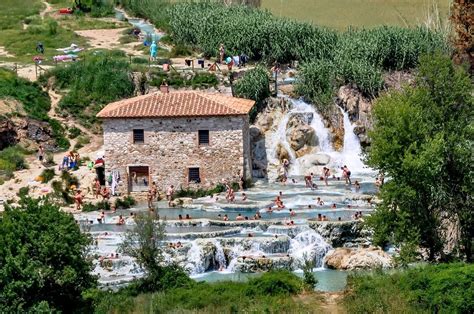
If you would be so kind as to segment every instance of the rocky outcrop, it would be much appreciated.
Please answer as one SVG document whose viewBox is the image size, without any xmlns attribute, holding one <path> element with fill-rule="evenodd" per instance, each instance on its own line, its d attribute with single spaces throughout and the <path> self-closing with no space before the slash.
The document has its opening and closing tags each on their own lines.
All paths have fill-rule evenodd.
<svg viewBox="0 0 474 314">
<path fill-rule="evenodd" d="M 191 205 L 193 203 L 193 199 L 188 197 L 180 197 L 182 198 L 173 199 L 175 200 L 171 201 L 171 206 L 174 207 L 182 207 Z"/>
<path fill-rule="evenodd" d="M 0 150 L 16 144 L 20 144 L 25 147 L 31 147 L 32 145 L 41 144 L 48 150 L 54 151 L 57 148 L 56 143 L 52 136 L 52 132 L 51 128 L 47 122 L 45 122 L 27 118 L 5 118 L 0 120 Z"/>
<path fill-rule="evenodd" d="M 315 152 L 316 147 L 318 144 L 318 139 L 314 130 L 310 125 L 313 119 L 313 113 L 293 113 L 289 118 L 286 128 L 287 130 L 287 140 L 290 145 L 291 149 L 295 152 L 296 157 L 300 157 L 307 154 Z"/>
<path fill-rule="evenodd" d="M 354 132 L 359 138 L 362 146 L 366 146 L 370 145 L 370 139 L 367 135 L 367 132 L 372 129 L 373 123 L 371 114 L 374 100 L 366 97 L 356 88 L 350 85 L 346 85 L 339 88 L 336 100 L 336 104 L 348 112 L 350 120 L 355 123 Z M 395 71 L 384 74 L 384 88 L 387 90 L 400 90 L 407 85 L 413 85 L 414 81 L 414 74 L 406 71 Z M 338 128 L 337 125 L 340 120 L 331 118 L 330 124 L 335 127 L 336 132 Z"/>
<path fill-rule="evenodd" d="M 0 122 L 0 150 L 1 150 L 10 146 L 12 146 L 18 143 L 18 136 L 17 131 L 14 124 L 13 124 L 11 120 L 7 119 L 1 119 Z"/>
<path fill-rule="evenodd" d="M 355 249 L 345 248 L 337 248 L 328 252 L 325 258 L 325 263 L 328 268 L 346 270 L 360 270 L 365 269 L 388 268 L 393 267 L 393 261 L 391 256 L 380 248 L 376 247 L 371 247 L 367 248 L 359 248 Z"/>
<path fill-rule="evenodd" d="M 309 227 L 319 233 L 332 247 L 349 247 L 368 246 L 372 243 L 371 238 L 372 234 L 371 230 L 364 228 L 362 221 L 309 221 Z"/>
<path fill-rule="evenodd" d="M 372 128 L 372 121 L 371 117 L 372 105 L 372 101 L 364 97 L 360 91 L 350 86 L 345 85 L 338 89 L 336 104 L 348 112 L 350 120 L 356 124 L 354 131 L 358 136 L 361 142 L 361 145 L 366 146 L 370 144 L 370 140 L 367 136 L 367 131 Z"/>
<path fill-rule="evenodd" d="M 316 175 L 321 174 L 322 172 L 322 167 L 328 164 L 330 164 L 329 163 L 331 159 L 329 155 L 322 153 L 317 153 L 315 154 L 309 154 L 297 159 L 298 162 L 300 166 L 302 173 L 312 173 Z"/>
<path fill-rule="evenodd" d="M 287 256 L 258 257 L 246 256 L 238 257 L 235 269 L 236 271 L 244 273 L 249 273 L 266 272 L 271 270 L 280 269 L 292 270 L 293 259 L 291 257 Z"/>
</svg>

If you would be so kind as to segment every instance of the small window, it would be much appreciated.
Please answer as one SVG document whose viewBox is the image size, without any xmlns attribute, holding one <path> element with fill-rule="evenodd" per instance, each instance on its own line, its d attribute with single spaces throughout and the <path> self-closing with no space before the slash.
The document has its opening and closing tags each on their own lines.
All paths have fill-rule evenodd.
<svg viewBox="0 0 474 314">
<path fill-rule="evenodd" d="M 134 129 L 133 132 L 133 143 L 140 144 L 140 143 L 144 143 L 144 130 L 142 129 Z"/>
<path fill-rule="evenodd" d="M 189 168 L 188 175 L 188 181 L 191 182 L 200 183 L 201 181 L 200 177 L 200 173 L 199 168 Z"/>
<path fill-rule="evenodd" d="M 198 133 L 199 141 L 199 145 L 209 145 L 209 130 L 199 130 Z"/>
</svg>

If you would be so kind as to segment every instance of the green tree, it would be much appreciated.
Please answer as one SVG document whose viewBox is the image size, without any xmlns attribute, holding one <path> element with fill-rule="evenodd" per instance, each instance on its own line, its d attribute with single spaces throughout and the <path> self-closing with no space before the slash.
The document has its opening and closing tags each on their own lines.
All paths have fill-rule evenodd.
<svg viewBox="0 0 474 314">
<path fill-rule="evenodd" d="M 192 281 L 187 275 L 182 268 L 174 264 L 166 265 L 163 255 L 162 244 L 166 237 L 165 232 L 165 223 L 159 221 L 159 217 L 153 213 L 136 215 L 135 222 L 136 224 L 134 228 L 126 232 L 124 239 L 120 246 L 121 252 L 134 258 L 138 264 L 145 272 L 145 278 L 137 281 L 128 288 L 129 291 L 138 293 L 141 292 L 150 292 L 192 285 Z"/>
<path fill-rule="evenodd" d="M 81 296 L 82 291 L 96 286 L 96 278 L 91 274 L 92 263 L 86 259 L 87 247 L 90 243 L 90 238 L 81 232 L 72 215 L 60 211 L 58 207 L 43 199 L 37 199 L 23 198 L 18 207 L 7 206 L 0 223 L 0 312 L 22 312 L 30 310 L 47 309 L 69 312 L 85 305 Z"/>
<path fill-rule="evenodd" d="M 372 144 L 367 156 L 368 164 L 384 173 L 390 179 L 381 189 L 382 202 L 369 220 L 375 229 L 375 240 L 379 245 L 391 241 L 402 245 L 403 249 L 418 247 L 427 249 L 430 261 L 440 254 L 446 241 L 443 231 L 447 219 L 451 219 L 460 230 L 458 248 L 467 260 L 472 260 L 472 254 L 474 234 L 474 215 L 472 199 L 474 185 L 472 164 L 473 158 L 473 88 L 468 75 L 464 69 L 455 66 L 448 57 L 438 54 L 421 57 L 415 87 L 406 87 L 402 92 L 393 92 L 380 98 L 374 106 L 374 130 L 370 133 Z M 411 255 L 405 252 L 405 256 Z"/>
</svg>

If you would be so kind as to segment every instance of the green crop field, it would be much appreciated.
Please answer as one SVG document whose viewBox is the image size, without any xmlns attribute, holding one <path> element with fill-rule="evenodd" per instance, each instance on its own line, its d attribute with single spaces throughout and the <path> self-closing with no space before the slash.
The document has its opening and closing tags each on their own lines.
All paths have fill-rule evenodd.
<svg viewBox="0 0 474 314">
<path fill-rule="evenodd" d="M 432 12 L 431 8 L 435 5 L 439 8 L 440 15 L 445 18 L 448 14 L 451 0 L 261 0 L 261 8 L 269 9 L 273 13 L 278 16 L 285 16 L 311 22 L 317 25 L 327 26 L 339 29 L 345 29 L 350 26 L 363 27 L 370 27 L 378 25 L 388 25 L 411 26 L 423 23 L 426 19 L 428 12 Z"/>
</svg>

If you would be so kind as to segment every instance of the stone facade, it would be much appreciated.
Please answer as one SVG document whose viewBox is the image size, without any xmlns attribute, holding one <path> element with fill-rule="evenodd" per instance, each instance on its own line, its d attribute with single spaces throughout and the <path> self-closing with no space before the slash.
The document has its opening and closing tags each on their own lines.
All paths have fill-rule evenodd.
<svg viewBox="0 0 474 314">
<path fill-rule="evenodd" d="M 236 181 L 241 171 L 247 179 L 251 174 L 251 167 L 249 135 L 249 123 L 247 114 L 234 116 L 218 116 L 175 118 L 111 118 L 103 120 L 106 171 L 116 170 L 120 172 L 122 183 L 119 187 L 119 193 L 125 193 L 130 192 L 129 183 L 131 179 L 130 167 L 147 166 L 149 170 L 148 182 L 155 181 L 159 189 L 163 192 L 169 185 L 173 185 L 177 188 L 211 188 L 224 179 Z M 201 183 L 188 183 L 188 168 L 199 168 Z M 198 138 L 198 130 L 209 130 L 209 145 L 199 145 Z M 133 129 L 144 129 L 144 143 L 138 144 L 133 143 Z"/>
</svg>

